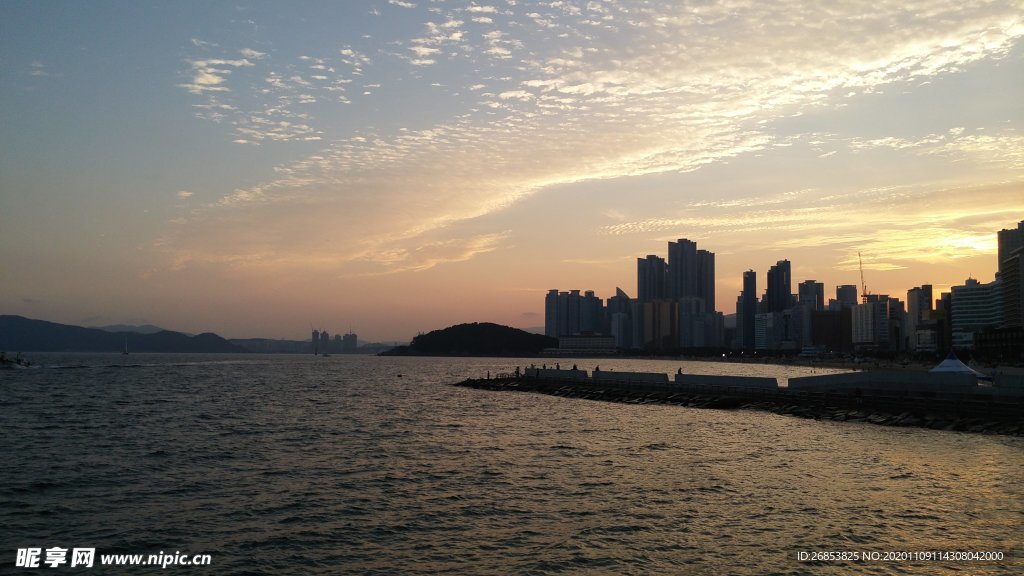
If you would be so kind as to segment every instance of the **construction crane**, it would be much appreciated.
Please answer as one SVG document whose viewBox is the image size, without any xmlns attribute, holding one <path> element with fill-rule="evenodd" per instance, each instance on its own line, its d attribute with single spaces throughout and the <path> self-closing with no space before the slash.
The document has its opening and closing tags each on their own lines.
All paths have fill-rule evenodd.
<svg viewBox="0 0 1024 576">
<path fill-rule="evenodd" d="M 860 250 L 858 253 L 858 257 L 860 273 L 861 284 L 861 288 L 862 292 L 861 297 L 862 303 L 866 303 L 868 299 L 868 293 L 864 278 L 864 274 L 862 258 Z"/>
</svg>

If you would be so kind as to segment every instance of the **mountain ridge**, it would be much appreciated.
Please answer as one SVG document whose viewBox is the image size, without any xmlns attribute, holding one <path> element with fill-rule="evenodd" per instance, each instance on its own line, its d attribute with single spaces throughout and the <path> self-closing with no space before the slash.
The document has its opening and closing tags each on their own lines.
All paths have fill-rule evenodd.
<svg viewBox="0 0 1024 576">
<path fill-rule="evenodd" d="M 208 332 L 192 336 L 167 330 L 149 334 L 142 334 L 135 332 L 109 332 L 102 329 L 62 324 L 14 315 L 0 315 L 0 350 L 28 352 L 123 352 L 126 346 L 130 352 L 180 352 L 203 353 L 231 353 L 244 352 L 242 348 L 213 333 Z"/>
</svg>

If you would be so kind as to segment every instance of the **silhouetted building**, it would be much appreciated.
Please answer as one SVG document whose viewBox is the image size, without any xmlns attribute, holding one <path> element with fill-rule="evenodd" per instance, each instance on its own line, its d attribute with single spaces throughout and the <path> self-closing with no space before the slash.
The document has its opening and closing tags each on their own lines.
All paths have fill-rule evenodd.
<svg viewBox="0 0 1024 576">
<path fill-rule="evenodd" d="M 900 350 L 903 332 L 902 328 L 904 312 L 903 304 L 900 300 L 884 295 L 878 295 L 873 294 L 867 296 L 864 302 L 855 306 L 852 310 L 852 343 L 856 349 L 867 351 L 895 351 Z"/>
<path fill-rule="evenodd" d="M 848 353 L 853 351 L 852 338 L 852 308 L 840 308 L 839 310 L 815 311 L 811 313 L 811 346 L 820 347 L 828 352 L 839 353 Z"/>
<path fill-rule="evenodd" d="M 737 309 L 737 331 L 741 337 L 741 347 L 746 350 L 753 350 L 755 346 L 755 317 L 757 313 L 757 297 L 756 274 L 752 269 L 743 273 L 743 287 Z"/>
<path fill-rule="evenodd" d="M 715 254 L 705 250 L 697 250 L 696 243 L 685 239 L 681 239 L 676 242 L 668 242 L 668 296 L 672 299 L 690 298 L 695 297 L 703 299 L 705 303 L 705 311 L 715 312 Z"/>
<path fill-rule="evenodd" d="M 998 248 L 997 257 L 999 263 L 1011 257 L 1016 250 L 1024 247 L 1024 221 L 1021 221 L 1016 228 L 1004 229 L 997 232 L 997 240 Z"/>
<path fill-rule="evenodd" d="M 937 336 L 935 332 L 935 326 L 931 316 L 932 308 L 932 285 L 926 284 L 908 290 L 906 303 L 907 307 L 905 332 L 906 336 L 905 349 L 911 352 L 936 352 Z"/>
<path fill-rule="evenodd" d="M 677 347 L 678 338 L 677 329 L 677 321 L 679 314 L 679 307 L 678 302 L 667 299 L 657 299 L 642 303 L 642 321 L 643 331 L 642 348 L 654 350 L 663 350 Z"/>
<path fill-rule="evenodd" d="M 545 336 L 557 338 L 559 336 L 558 321 L 558 297 L 559 291 L 556 289 L 550 289 L 545 298 Z"/>
<path fill-rule="evenodd" d="M 561 291 L 553 289 L 548 291 L 545 300 L 545 335 L 555 337 L 580 334 L 584 332 L 595 333 L 603 328 L 603 305 L 601 300 L 595 296 L 593 291 L 587 291 L 582 297 L 579 290 Z"/>
<path fill-rule="evenodd" d="M 781 260 L 769 269 L 767 276 L 766 299 L 768 312 L 782 312 L 791 306 L 792 294 L 791 269 L 791 263 L 787 260 Z"/>
<path fill-rule="evenodd" d="M 628 349 L 634 347 L 633 328 L 634 323 L 633 318 L 634 301 L 620 288 L 616 288 L 616 295 L 607 299 L 606 312 L 608 323 L 608 334 L 614 337 L 617 348 Z"/>
<path fill-rule="evenodd" d="M 683 297 L 678 299 L 678 346 L 685 348 L 704 348 L 720 346 L 722 341 L 723 323 L 720 313 L 708 311 L 704 299 L 696 297 Z"/>
<path fill-rule="evenodd" d="M 665 299 L 668 295 L 668 268 L 664 259 L 654 255 L 649 255 L 645 258 L 638 258 L 637 263 L 638 285 L 638 299 L 641 304 L 658 299 Z"/>
<path fill-rule="evenodd" d="M 312 330 L 311 338 L 312 348 L 314 355 L 319 354 L 320 350 L 320 335 L 319 330 Z"/>
<path fill-rule="evenodd" d="M 810 306 L 812 310 L 824 310 L 824 284 L 813 280 L 806 280 L 798 286 L 798 304 L 802 306 Z"/>
<path fill-rule="evenodd" d="M 1017 327 L 1024 326 L 1024 262 L 1024 221 L 1020 221 L 1017 228 L 998 231 L 998 279 L 1001 285 L 1003 313 L 1003 327 Z"/>
<path fill-rule="evenodd" d="M 835 302 L 839 305 L 835 309 L 847 308 L 848 309 L 858 304 L 857 292 L 857 287 L 854 285 L 841 285 L 836 287 L 836 298 Z M 833 308 L 830 301 L 830 309 L 834 309 Z"/>
<path fill-rule="evenodd" d="M 579 322 L 579 333 L 588 334 L 602 333 L 604 324 L 604 308 L 602 300 L 596 297 L 594 291 L 585 291 L 584 295 L 580 301 Z"/>
<path fill-rule="evenodd" d="M 341 351 L 344 353 L 355 353 L 358 348 L 358 336 L 354 333 L 346 333 L 342 338 L 342 344 Z"/>
</svg>

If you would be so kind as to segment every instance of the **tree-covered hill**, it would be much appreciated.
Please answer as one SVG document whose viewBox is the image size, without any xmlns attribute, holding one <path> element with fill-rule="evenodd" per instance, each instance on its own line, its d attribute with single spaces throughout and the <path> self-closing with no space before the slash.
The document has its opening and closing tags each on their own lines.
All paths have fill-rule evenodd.
<svg viewBox="0 0 1024 576">
<path fill-rule="evenodd" d="M 539 353 L 545 348 L 558 346 L 556 339 L 493 323 L 469 323 L 457 325 L 416 336 L 408 347 L 401 347 L 392 351 L 391 354 L 402 355 L 424 355 L 501 356 L 534 355 Z"/>
</svg>

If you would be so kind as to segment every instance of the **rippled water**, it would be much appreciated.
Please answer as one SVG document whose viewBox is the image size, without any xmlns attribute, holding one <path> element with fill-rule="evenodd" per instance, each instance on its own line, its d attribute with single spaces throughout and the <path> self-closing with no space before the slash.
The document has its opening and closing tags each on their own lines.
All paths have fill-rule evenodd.
<svg viewBox="0 0 1024 576">
<path fill-rule="evenodd" d="M 96 547 L 98 553 L 179 551 L 212 555 L 210 568 L 168 567 L 167 573 L 403 574 L 410 573 L 529 574 L 579 573 L 684 574 L 1009 574 L 1024 573 L 1024 439 L 797 419 L 765 413 L 614 404 L 531 394 L 491 392 L 449 386 L 454 381 L 513 369 L 515 360 L 276 356 L 40 356 L 47 369 L 0 372 L 0 549 L 3 571 L 12 570 L 18 547 Z M 934 550 L 1004 551 L 1004 562 L 799 562 L 798 551 Z M 694 363 L 686 371 L 788 374 L 791 369 Z M 601 368 L 675 372 L 680 362 L 600 361 Z M 591 370 L 595 361 L 564 361 Z"/>
</svg>

